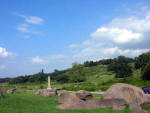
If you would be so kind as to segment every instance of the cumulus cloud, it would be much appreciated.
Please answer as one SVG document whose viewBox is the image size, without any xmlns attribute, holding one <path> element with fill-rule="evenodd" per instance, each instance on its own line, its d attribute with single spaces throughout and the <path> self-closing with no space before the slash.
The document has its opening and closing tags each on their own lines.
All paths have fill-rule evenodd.
<svg viewBox="0 0 150 113">
<path fill-rule="evenodd" d="M 0 47 L 0 57 L 3 58 L 9 57 L 15 55 L 12 53 L 7 51 L 6 48 Z"/>
<path fill-rule="evenodd" d="M 108 27 L 104 27 L 97 29 L 97 31 L 90 35 L 92 36 L 92 37 L 96 39 L 103 38 L 108 38 L 114 41 L 114 42 L 121 43 L 126 43 L 134 41 L 138 41 L 142 38 L 142 34 L 137 32 L 134 32 L 128 29 L 119 28 L 115 27 L 107 28 Z"/>
<path fill-rule="evenodd" d="M 42 64 L 42 65 L 51 63 L 52 62 L 63 61 L 61 60 L 65 59 L 65 56 L 61 54 L 56 55 L 51 56 L 41 57 L 37 56 L 32 58 L 32 63 L 37 64 Z"/>
<path fill-rule="evenodd" d="M 97 28 L 97 30 L 90 35 L 91 37 L 90 39 L 86 40 L 79 44 L 72 44 L 68 47 L 71 48 L 74 54 L 73 53 L 72 58 L 78 61 L 93 60 L 97 60 L 105 58 L 109 58 L 116 57 L 120 55 L 122 55 L 130 57 L 134 57 L 146 52 L 150 51 L 150 46 L 147 44 L 150 40 L 150 17 L 150 13 L 146 13 L 148 12 L 148 10 L 142 18 L 137 16 L 131 16 L 124 18 L 116 18 L 112 19 L 112 21 L 107 24 L 100 26 L 102 27 Z M 149 7 L 144 7 L 141 9 L 145 10 Z"/>
<path fill-rule="evenodd" d="M 146 36 L 147 32 L 150 32 L 150 14 L 147 14 L 144 18 L 140 19 L 142 18 L 135 17 L 121 18 L 117 18 L 113 19 L 111 23 L 108 24 L 97 29 L 96 32 L 92 33 L 91 36 L 94 39 L 109 39 L 116 43 L 133 43 L 133 41 L 135 42 L 139 42 L 146 39 L 147 38 L 149 38 Z"/>
<path fill-rule="evenodd" d="M 134 57 L 146 52 L 150 51 L 150 49 L 127 49 L 123 50 L 117 47 L 113 47 L 115 48 L 104 48 L 104 54 L 107 55 L 111 55 L 115 54 L 129 56 L 133 56 Z"/>
</svg>

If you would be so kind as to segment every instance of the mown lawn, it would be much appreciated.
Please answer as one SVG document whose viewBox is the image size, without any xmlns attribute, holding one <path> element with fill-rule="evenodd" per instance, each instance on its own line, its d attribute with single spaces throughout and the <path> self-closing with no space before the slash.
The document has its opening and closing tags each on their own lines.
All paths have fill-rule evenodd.
<svg viewBox="0 0 150 113">
<path fill-rule="evenodd" d="M 90 109 L 71 110 L 62 110 L 56 109 L 56 106 L 59 105 L 57 101 L 57 97 L 47 97 L 37 96 L 33 94 L 19 93 L 21 94 L 5 94 L 5 98 L 4 99 L 0 99 L 0 113 L 134 113 L 134 112 L 129 110 L 126 108 L 125 110 L 121 111 L 115 111 L 110 108 Z M 96 98 L 100 98 L 100 97 L 95 95 Z"/>
</svg>

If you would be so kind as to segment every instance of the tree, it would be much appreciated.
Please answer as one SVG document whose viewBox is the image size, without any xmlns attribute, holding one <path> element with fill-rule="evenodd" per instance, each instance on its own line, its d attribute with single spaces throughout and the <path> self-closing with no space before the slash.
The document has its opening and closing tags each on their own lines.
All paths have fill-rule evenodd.
<svg viewBox="0 0 150 113">
<path fill-rule="evenodd" d="M 127 58 L 123 56 L 120 56 L 112 61 L 114 62 L 112 63 L 108 66 L 108 71 L 114 71 L 116 74 L 116 78 L 123 78 L 128 77 L 132 75 L 132 68 L 129 63 L 130 62 Z"/>
<path fill-rule="evenodd" d="M 145 66 L 147 63 L 148 61 L 149 63 L 150 57 L 150 52 L 146 52 L 148 53 L 144 53 L 135 58 L 135 68 L 138 69 L 145 67 Z"/>
<path fill-rule="evenodd" d="M 142 78 L 145 80 L 150 80 L 150 60 L 144 68 L 143 67 L 142 74 Z"/>
<path fill-rule="evenodd" d="M 67 74 L 69 78 L 69 81 L 72 82 L 81 82 L 86 80 L 86 78 L 84 70 L 84 66 L 80 64 L 76 63 L 73 63 L 72 66 L 72 68 L 68 69 Z"/>
</svg>

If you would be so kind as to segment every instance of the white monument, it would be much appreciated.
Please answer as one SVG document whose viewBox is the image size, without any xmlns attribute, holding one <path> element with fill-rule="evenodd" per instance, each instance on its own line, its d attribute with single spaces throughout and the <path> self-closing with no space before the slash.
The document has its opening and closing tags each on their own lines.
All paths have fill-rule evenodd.
<svg viewBox="0 0 150 113">
<path fill-rule="evenodd" d="M 47 87 L 48 90 L 52 89 L 50 83 L 50 76 L 48 76 L 48 89 Z"/>
</svg>

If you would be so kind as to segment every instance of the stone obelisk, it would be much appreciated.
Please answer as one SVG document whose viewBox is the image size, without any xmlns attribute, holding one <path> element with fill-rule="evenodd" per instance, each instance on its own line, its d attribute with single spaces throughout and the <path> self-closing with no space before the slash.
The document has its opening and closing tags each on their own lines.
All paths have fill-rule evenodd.
<svg viewBox="0 0 150 113">
<path fill-rule="evenodd" d="M 50 80 L 50 76 L 48 76 L 48 88 L 46 89 L 50 90 L 51 89 Z"/>
</svg>

